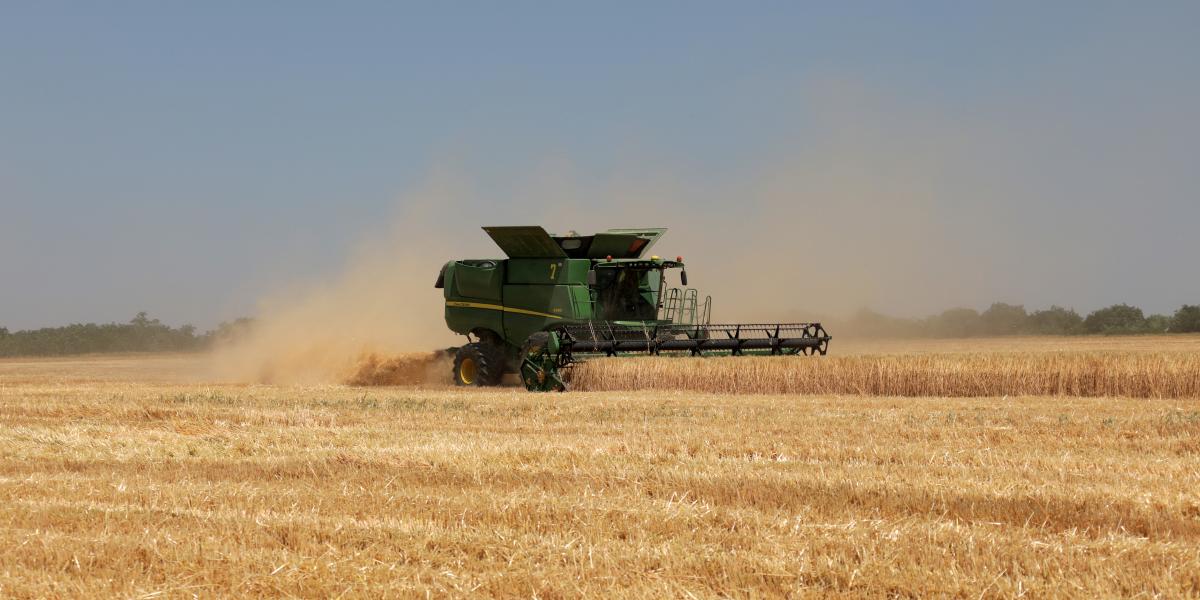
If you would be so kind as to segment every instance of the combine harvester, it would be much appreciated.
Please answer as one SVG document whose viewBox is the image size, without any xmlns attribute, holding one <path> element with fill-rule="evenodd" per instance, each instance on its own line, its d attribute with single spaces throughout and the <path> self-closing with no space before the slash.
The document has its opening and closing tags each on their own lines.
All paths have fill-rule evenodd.
<svg viewBox="0 0 1200 600">
<path fill-rule="evenodd" d="M 564 369 L 586 358 L 596 356 L 680 354 L 711 356 L 826 354 L 830 338 L 819 323 L 740 324 L 710 324 L 711 297 L 700 300 L 696 290 L 687 288 L 687 276 L 682 257 L 671 260 L 645 255 L 667 229 L 612 229 L 592 235 L 552 236 L 539 226 L 483 227 L 508 258 L 448 261 L 442 268 L 435 287 L 444 290 L 446 324 L 453 331 L 467 336 L 469 344 L 455 349 L 453 373 L 457 385 L 497 386 L 505 374 L 517 372 L 529 391 L 565 391 Z M 681 287 L 667 288 L 667 270 L 678 269 Z"/>
</svg>

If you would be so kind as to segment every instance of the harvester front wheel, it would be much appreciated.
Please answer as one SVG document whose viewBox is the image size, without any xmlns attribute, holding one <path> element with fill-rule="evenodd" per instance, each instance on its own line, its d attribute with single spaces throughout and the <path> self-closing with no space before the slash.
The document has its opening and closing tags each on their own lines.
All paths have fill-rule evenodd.
<svg viewBox="0 0 1200 600">
<path fill-rule="evenodd" d="M 502 357 L 486 348 L 480 343 L 472 343 L 461 347 L 456 351 L 453 369 L 455 384 L 462 386 L 491 386 L 498 385 L 503 375 L 504 366 Z"/>
</svg>

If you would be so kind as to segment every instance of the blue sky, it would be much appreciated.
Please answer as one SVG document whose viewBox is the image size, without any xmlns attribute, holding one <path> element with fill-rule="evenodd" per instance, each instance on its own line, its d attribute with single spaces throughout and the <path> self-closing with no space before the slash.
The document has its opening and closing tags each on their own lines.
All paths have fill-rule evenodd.
<svg viewBox="0 0 1200 600">
<path fill-rule="evenodd" d="M 258 298 L 294 281 L 335 275 L 363 238 L 395 219 L 432 179 L 461 181 L 471 191 L 447 200 L 423 230 L 445 238 L 462 235 L 464 251 L 489 252 L 476 227 L 482 224 L 544 222 L 557 227 L 643 225 L 644 214 L 687 224 L 689 249 L 723 233 L 732 220 L 746 227 L 823 214 L 821 251 L 806 254 L 849 302 L 911 315 L 1002 299 L 1041 307 L 1054 302 L 1087 310 L 1120 301 L 1163 312 L 1200 299 L 1196 276 L 1200 124 L 1200 4 L 1072 2 L 775 3 L 488 3 L 6 2 L 0 10 L 0 324 L 12 329 L 84 321 L 123 321 L 143 309 L 170 322 L 208 325 L 254 311 Z M 595 208 L 627 188 L 670 188 L 659 207 L 614 200 L 611 211 Z M 922 211 L 919 239 L 896 234 L 885 223 Z M 796 190 L 810 189 L 832 200 L 817 203 Z M 875 283 L 833 282 L 843 272 Z M 899 273 L 914 286 L 881 285 Z M 869 249 L 838 254 L 839 242 Z M 809 186 L 832 168 L 841 174 Z"/>
</svg>

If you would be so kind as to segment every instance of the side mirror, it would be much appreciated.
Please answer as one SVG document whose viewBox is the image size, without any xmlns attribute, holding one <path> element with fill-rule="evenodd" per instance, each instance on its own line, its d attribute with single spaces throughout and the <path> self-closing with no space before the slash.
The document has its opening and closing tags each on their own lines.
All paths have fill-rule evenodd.
<svg viewBox="0 0 1200 600">
<path fill-rule="evenodd" d="M 597 272 L 593 269 L 588 271 L 587 276 L 587 284 L 590 286 L 595 286 L 597 282 Z"/>
<path fill-rule="evenodd" d="M 687 274 L 686 270 L 682 270 L 681 273 L 681 284 L 686 287 L 688 285 L 688 281 Z"/>
</svg>

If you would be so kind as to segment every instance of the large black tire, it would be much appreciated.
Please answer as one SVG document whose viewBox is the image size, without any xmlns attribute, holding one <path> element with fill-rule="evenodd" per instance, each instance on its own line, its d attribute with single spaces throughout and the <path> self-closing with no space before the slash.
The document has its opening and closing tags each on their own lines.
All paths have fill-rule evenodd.
<svg viewBox="0 0 1200 600">
<path fill-rule="evenodd" d="M 477 330 L 479 350 L 487 355 L 489 365 L 493 366 L 494 381 L 491 385 L 500 385 L 504 374 L 514 372 L 513 366 L 508 346 L 498 334 L 489 330 Z"/>
<path fill-rule="evenodd" d="M 490 344 L 476 342 L 461 347 L 456 351 L 453 370 L 453 375 L 456 385 L 463 386 L 494 386 L 499 384 L 504 374 L 506 361 L 502 350 Z"/>
<path fill-rule="evenodd" d="M 530 351 L 535 349 L 539 351 L 547 345 L 550 338 L 550 333 L 543 331 L 531 333 L 522 346 L 520 354 L 522 361 L 528 355 Z"/>
</svg>

